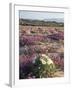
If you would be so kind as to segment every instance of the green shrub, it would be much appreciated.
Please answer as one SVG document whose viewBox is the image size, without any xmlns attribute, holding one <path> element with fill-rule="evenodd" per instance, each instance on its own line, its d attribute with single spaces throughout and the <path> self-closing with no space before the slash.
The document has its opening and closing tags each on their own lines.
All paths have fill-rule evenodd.
<svg viewBox="0 0 72 90">
<path fill-rule="evenodd" d="M 35 60 L 34 66 L 33 73 L 36 77 L 37 78 L 42 78 L 53 77 L 55 70 L 55 66 L 53 62 L 48 56 L 44 55 L 40 56 Z"/>
</svg>

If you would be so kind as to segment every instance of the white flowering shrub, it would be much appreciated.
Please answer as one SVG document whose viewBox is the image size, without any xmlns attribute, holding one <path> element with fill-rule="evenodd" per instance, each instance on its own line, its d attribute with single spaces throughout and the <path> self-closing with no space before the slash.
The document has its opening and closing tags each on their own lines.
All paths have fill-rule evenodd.
<svg viewBox="0 0 72 90">
<path fill-rule="evenodd" d="M 38 57 L 34 62 L 33 60 L 34 66 L 33 73 L 35 77 L 36 75 L 36 78 L 42 78 L 53 77 L 54 75 L 55 69 L 56 71 L 55 66 L 53 62 L 47 55 L 43 54 L 42 55 Z"/>
</svg>

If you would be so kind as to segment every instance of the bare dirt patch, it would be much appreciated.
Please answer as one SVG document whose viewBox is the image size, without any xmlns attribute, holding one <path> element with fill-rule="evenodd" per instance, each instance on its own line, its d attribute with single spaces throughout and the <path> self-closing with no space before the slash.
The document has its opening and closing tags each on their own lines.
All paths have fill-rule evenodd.
<svg viewBox="0 0 72 90">
<path fill-rule="evenodd" d="M 58 71 L 56 72 L 55 72 L 54 76 L 57 77 L 64 77 L 64 72 L 62 71 Z"/>
</svg>

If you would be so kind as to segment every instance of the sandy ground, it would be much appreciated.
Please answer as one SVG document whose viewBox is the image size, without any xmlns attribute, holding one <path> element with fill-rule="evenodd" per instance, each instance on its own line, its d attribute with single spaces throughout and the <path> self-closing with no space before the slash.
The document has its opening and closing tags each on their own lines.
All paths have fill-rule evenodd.
<svg viewBox="0 0 72 90">
<path fill-rule="evenodd" d="M 54 76 L 57 77 L 64 77 L 64 72 L 62 71 L 58 71 L 56 72 L 55 72 Z"/>
</svg>

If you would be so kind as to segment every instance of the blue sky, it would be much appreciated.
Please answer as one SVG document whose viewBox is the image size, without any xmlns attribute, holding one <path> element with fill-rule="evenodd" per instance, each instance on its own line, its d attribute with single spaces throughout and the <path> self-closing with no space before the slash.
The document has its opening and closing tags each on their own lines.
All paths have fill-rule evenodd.
<svg viewBox="0 0 72 90">
<path fill-rule="evenodd" d="M 30 11 L 26 11 L 20 10 L 19 13 L 19 18 L 28 19 L 34 19 L 32 20 L 37 19 L 42 20 L 46 19 L 59 18 L 63 18 L 64 20 L 64 13 L 60 12 L 62 13 L 58 12 L 60 13 L 56 12 L 40 12 Z"/>
</svg>

